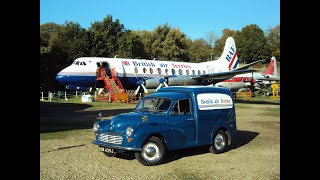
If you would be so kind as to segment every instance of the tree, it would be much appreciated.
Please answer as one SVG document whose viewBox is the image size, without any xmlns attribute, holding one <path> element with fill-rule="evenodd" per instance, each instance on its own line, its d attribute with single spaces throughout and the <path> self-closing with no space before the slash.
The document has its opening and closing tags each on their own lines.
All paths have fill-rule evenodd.
<svg viewBox="0 0 320 180">
<path fill-rule="evenodd" d="M 105 57 L 111 57 L 115 56 L 117 51 L 118 51 L 119 46 L 118 39 L 122 34 L 125 30 L 123 24 L 120 24 L 119 20 L 117 18 L 114 22 L 111 15 L 109 15 L 105 18 L 104 18 L 102 22 L 94 22 L 88 30 L 89 37 L 90 41 L 90 55 L 92 56 Z"/>
<path fill-rule="evenodd" d="M 154 33 L 153 33 L 149 31 L 144 30 L 142 31 L 135 31 L 134 33 L 138 35 L 140 38 L 140 40 L 143 44 L 144 50 L 144 54 L 143 52 L 142 58 L 149 59 L 153 59 L 154 57 L 152 55 L 152 45 L 155 40 L 155 36 Z"/>
<path fill-rule="evenodd" d="M 163 42 L 166 38 L 167 34 L 170 32 L 171 28 L 167 23 L 166 24 L 157 26 L 152 32 L 154 39 L 154 40 L 151 46 L 151 57 L 164 60 L 165 59 L 163 55 Z"/>
<path fill-rule="evenodd" d="M 236 39 L 235 38 L 237 51 L 241 61 L 246 61 L 244 62 L 249 63 L 259 59 L 263 59 L 268 57 L 270 55 L 270 51 L 268 49 L 267 42 L 262 29 L 257 25 L 256 24 L 252 24 L 244 27 L 241 32 L 239 32 Z"/>
<path fill-rule="evenodd" d="M 63 28 L 64 27 L 55 23 L 46 23 L 41 25 L 40 26 L 40 55 L 42 55 L 50 53 L 51 49 L 49 42 L 53 34 L 57 32 Z"/>
<path fill-rule="evenodd" d="M 270 27 L 267 31 L 267 43 L 271 52 L 271 56 L 275 56 L 278 62 L 280 62 L 280 25 L 276 25 L 274 28 Z"/>
<path fill-rule="evenodd" d="M 238 31 L 227 29 L 229 28 L 225 28 L 222 32 L 222 35 L 220 39 L 215 40 L 215 45 L 213 50 L 213 54 L 217 57 L 220 57 L 222 55 L 223 49 L 225 45 L 226 39 L 229 37 L 233 37 L 237 43 L 236 38 L 236 37 L 238 33 Z M 236 46 L 237 48 L 237 45 Z"/>
<path fill-rule="evenodd" d="M 214 52 L 215 41 L 216 43 L 218 39 L 219 39 L 214 32 L 215 31 L 211 31 L 207 33 L 206 32 L 205 39 L 210 46 L 211 48 L 210 53 L 211 59 L 212 61 L 213 55 L 217 54 Z"/>
<path fill-rule="evenodd" d="M 211 59 L 211 49 L 212 49 L 209 43 L 205 40 L 201 38 L 202 39 L 197 39 L 191 42 L 191 45 L 188 50 L 191 56 L 192 61 L 195 62 L 201 62 L 206 61 L 210 59 Z"/>
<path fill-rule="evenodd" d="M 187 48 L 186 35 L 183 33 L 181 33 L 179 28 L 172 28 L 166 36 L 162 46 L 163 48 L 162 55 L 163 59 L 171 60 L 184 61 L 189 61 L 189 57 L 188 55 Z"/>
<path fill-rule="evenodd" d="M 116 53 L 119 56 L 125 58 L 141 58 L 145 56 L 144 53 L 144 46 L 140 39 L 140 38 L 136 33 L 129 31 L 131 30 L 127 30 L 123 33 L 122 33 L 118 40 L 119 48 Z"/>
<path fill-rule="evenodd" d="M 67 65 L 71 63 L 76 58 L 89 55 L 89 49 L 88 51 L 89 44 L 88 37 L 87 33 L 85 29 L 81 27 L 79 23 L 69 22 L 67 21 L 62 29 L 53 35 L 50 41 L 51 46 L 53 55 L 60 59 L 63 61 L 61 65 Z"/>
</svg>

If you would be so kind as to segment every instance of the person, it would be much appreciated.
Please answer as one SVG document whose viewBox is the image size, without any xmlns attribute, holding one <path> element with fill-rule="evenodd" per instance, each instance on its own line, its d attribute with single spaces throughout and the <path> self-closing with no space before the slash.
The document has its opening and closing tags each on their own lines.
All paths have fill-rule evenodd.
<svg viewBox="0 0 320 180">
<path fill-rule="evenodd" d="M 106 71 L 101 62 L 99 66 L 98 64 L 98 67 L 96 71 L 96 73 L 97 79 L 104 79 L 106 76 Z"/>
</svg>

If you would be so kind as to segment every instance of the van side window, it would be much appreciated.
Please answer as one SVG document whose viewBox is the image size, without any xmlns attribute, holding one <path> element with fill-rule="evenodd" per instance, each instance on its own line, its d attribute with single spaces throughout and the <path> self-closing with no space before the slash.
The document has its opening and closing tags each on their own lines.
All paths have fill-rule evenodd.
<svg viewBox="0 0 320 180">
<path fill-rule="evenodd" d="M 190 104 L 190 100 L 188 99 L 181 99 L 183 100 L 179 100 L 175 105 L 171 113 L 172 114 L 187 115 L 193 114 L 191 112 Z"/>
</svg>

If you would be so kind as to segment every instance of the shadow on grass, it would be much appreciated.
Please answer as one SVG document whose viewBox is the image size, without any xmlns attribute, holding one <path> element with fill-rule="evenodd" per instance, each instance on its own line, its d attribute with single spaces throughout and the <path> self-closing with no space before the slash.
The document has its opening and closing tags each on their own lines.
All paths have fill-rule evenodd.
<svg viewBox="0 0 320 180">
<path fill-rule="evenodd" d="M 211 146 L 200 146 L 202 147 L 197 147 L 184 149 L 172 151 L 169 151 L 165 160 L 165 163 L 167 163 L 180 159 L 184 157 L 192 156 L 209 153 L 209 147 Z M 240 148 L 240 147 L 245 145 L 251 141 L 258 136 L 259 133 L 258 132 L 246 131 L 238 130 L 237 133 L 237 135 L 232 144 L 228 149 L 227 151 L 234 149 Z"/>
<path fill-rule="evenodd" d="M 172 162 L 185 157 L 199 155 L 209 153 L 209 146 L 199 146 L 201 147 L 196 147 L 183 149 L 171 151 L 167 152 L 167 154 L 163 164 Z M 237 130 L 237 135 L 233 143 L 228 149 L 227 151 L 231 151 L 230 150 L 239 148 L 249 143 L 250 142 L 260 134 L 257 132 L 247 131 Z M 132 153 L 128 153 L 130 154 L 125 154 L 118 157 L 120 158 L 128 160 L 134 160 L 135 158 L 134 154 Z"/>
<path fill-rule="evenodd" d="M 96 110 L 91 111 L 89 110 L 84 110 L 93 106 L 87 104 L 69 103 L 44 103 L 40 102 L 40 133 L 54 132 L 70 130 L 81 129 L 90 129 L 97 120 L 98 122 L 98 113 L 102 112 L 103 117 L 115 116 L 119 114 L 133 111 L 133 108 L 123 109 L 118 109 Z"/>
</svg>

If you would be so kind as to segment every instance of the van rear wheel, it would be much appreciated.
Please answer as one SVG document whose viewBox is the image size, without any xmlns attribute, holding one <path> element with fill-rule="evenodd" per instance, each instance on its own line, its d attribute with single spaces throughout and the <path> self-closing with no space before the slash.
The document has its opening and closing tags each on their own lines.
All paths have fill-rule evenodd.
<svg viewBox="0 0 320 180">
<path fill-rule="evenodd" d="M 138 159 L 141 164 L 148 166 L 156 165 L 160 164 L 163 160 L 166 152 L 165 147 L 162 141 L 158 138 L 153 136 L 148 141 L 142 148 L 141 152 L 137 152 L 135 153 L 135 157 Z"/>
<path fill-rule="evenodd" d="M 228 140 L 227 135 L 224 130 L 219 130 L 215 135 L 213 140 L 213 144 L 210 146 L 209 150 L 210 152 L 215 154 L 219 154 L 226 151 L 227 146 L 228 144 Z"/>
</svg>

